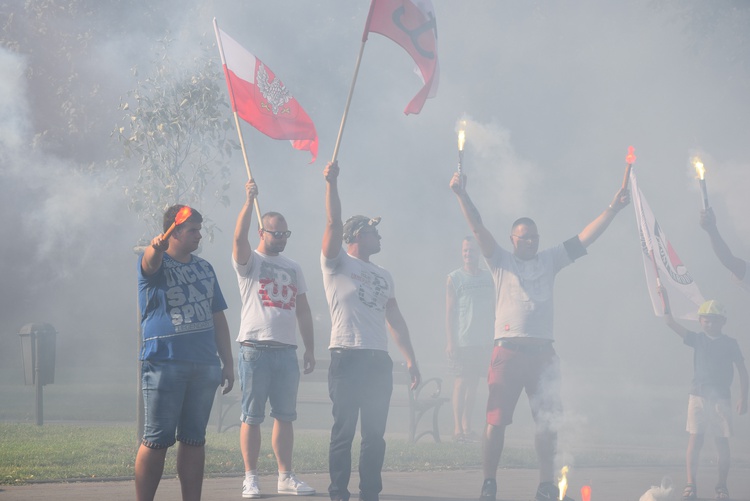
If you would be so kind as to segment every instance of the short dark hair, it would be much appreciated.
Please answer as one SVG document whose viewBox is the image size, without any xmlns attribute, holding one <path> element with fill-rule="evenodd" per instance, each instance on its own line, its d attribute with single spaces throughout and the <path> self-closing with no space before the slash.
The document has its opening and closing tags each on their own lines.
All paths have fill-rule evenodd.
<svg viewBox="0 0 750 501">
<path fill-rule="evenodd" d="M 521 225 L 534 226 L 536 229 L 536 224 L 534 220 L 528 217 L 522 217 L 518 219 L 512 224 L 511 231 L 512 231 L 517 227 Z"/>
<path fill-rule="evenodd" d="M 270 219 L 275 217 L 280 219 L 286 221 L 285 217 L 280 213 L 279 212 L 269 211 L 262 215 L 261 220 L 264 226 L 266 222 Z"/>
<path fill-rule="evenodd" d="M 177 214 L 185 205 L 179 204 L 175 204 L 167 209 L 164 214 L 163 219 L 163 230 L 165 233 L 174 222 Z M 203 219 L 202 215 L 195 209 L 191 207 L 191 214 L 189 218 L 185 222 L 193 222 L 202 223 Z M 180 225 L 176 226 L 179 227 Z"/>
</svg>

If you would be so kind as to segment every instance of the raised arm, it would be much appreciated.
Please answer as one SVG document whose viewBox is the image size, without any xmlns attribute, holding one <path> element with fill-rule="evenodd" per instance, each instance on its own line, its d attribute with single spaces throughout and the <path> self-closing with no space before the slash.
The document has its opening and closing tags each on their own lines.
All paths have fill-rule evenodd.
<svg viewBox="0 0 750 501">
<path fill-rule="evenodd" d="M 316 363 L 314 355 L 314 331 L 311 310 L 305 294 L 299 294 L 296 298 L 296 316 L 298 323 L 300 333 L 305 349 L 303 356 L 304 374 L 309 374 L 314 370 Z"/>
<path fill-rule="evenodd" d="M 339 169 L 337 162 L 329 162 L 324 171 L 324 176 L 326 180 L 326 211 L 327 217 L 322 246 L 322 252 L 325 257 L 329 259 L 335 258 L 340 253 L 343 240 L 343 225 L 341 213 L 341 204 L 337 184 Z"/>
<path fill-rule="evenodd" d="M 164 239 L 162 234 L 161 234 L 152 240 L 149 246 L 145 250 L 142 258 L 141 265 L 144 275 L 149 276 L 157 272 L 162 265 L 164 252 L 168 249 L 169 243 L 168 238 Z"/>
<path fill-rule="evenodd" d="M 248 180 L 245 186 L 246 196 L 246 202 L 241 209 L 238 216 L 234 233 L 233 248 L 233 257 L 234 261 L 241 265 L 247 264 L 252 256 L 252 249 L 249 240 L 249 230 L 252 220 L 252 214 L 254 202 L 258 192 L 257 186 L 253 180 Z"/>
<path fill-rule="evenodd" d="M 393 338 L 406 360 L 407 366 L 411 380 L 411 388 L 415 389 L 421 381 L 421 376 L 418 368 L 416 362 L 415 354 L 410 339 L 408 328 L 399 308 L 395 298 L 390 298 L 386 305 L 386 320 L 390 331 Z"/>
<path fill-rule="evenodd" d="M 662 286 L 659 290 L 664 302 L 664 318 L 667 325 L 676 333 L 682 338 L 684 339 L 689 331 L 684 327 L 680 324 L 676 322 L 671 313 L 671 308 L 669 302 L 669 298 L 666 289 Z"/>
<path fill-rule="evenodd" d="M 463 214 L 480 247 L 483 256 L 488 257 L 492 256 L 497 246 L 496 240 L 483 224 L 480 214 L 474 205 L 465 189 L 466 183 L 466 176 L 462 176 L 458 173 L 454 173 L 450 183 L 451 188 L 458 198 L 459 204 Z"/>
<path fill-rule="evenodd" d="M 735 256 L 731 251 L 719 232 L 716 223 L 715 215 L 711 207 L 701 212 L 700 225 L 709 235 L 712 247 L 716 255 L 720 261 L 738 280 L 743 280 L 746 272 L 746 264 L 744 260 Z"/>
<path fill-rule="evenodd" d="M 630 193 L 628 188 L 621 188 L 615 196 L 612 202 L 603 212 L 583 229 L 578 235 L 580 241 L 584 248 L 592 244 L 607 228 L 618 212 L 630 203 Z"/>
</svg>

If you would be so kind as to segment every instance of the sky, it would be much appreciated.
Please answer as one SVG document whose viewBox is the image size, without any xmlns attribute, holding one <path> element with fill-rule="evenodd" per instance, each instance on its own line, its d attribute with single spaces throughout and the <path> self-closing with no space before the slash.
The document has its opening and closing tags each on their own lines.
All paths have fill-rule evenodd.
<svg viewBox="0 0 750 501">
<path fill-rule="evenodd" d="M 689 159 L 697 154 L 703 158 L 710 201 L 724 237 L 736 254 L 750 260 L 750 202 L 745 191 L 750 182 L 750 5 L 744 2 L 654 1 L 507 2 L 434 0 L 441 74 L 438 92 L 416 116 L 401 112 L 422 85 L 405 50 L 376 33 L 367 41 L 338 156 L 343 213 L 381 216 L 382 251 L 372 260 L 390 270 L 423 373 L 446 376 L 444 308 L 446 274 L 461 265 L 461 240 L 469 231 L 448 184 L 457 163 L 456 121 L 468 118 L 464 166 L 468 190 L 484 221 L 501 245 L 507 245 L 510 226 L 517 217 L 530 216 L 538 223 L 542 249 L 572 237 L 606 208 L 621 185 L 628 145 L 636 148 L 634 169 L 645 198 L 705 297 L 725 302 L 729 319 L 724 332 L 738 339 L 746 358 L 750 353 L 748 294 L 739 289 L 714 255 L 698 220 L 702 201 Z M 51 9 L 31 12 L 4 2 L 0 8 L 14 11 L 13 23 L 4 27 L 0 49 L 0 208 L 6 216 L 0 253 L 5 263 L 0 289 L 0 384 L 22 384 L 18 331 L 29 322 L 48 322 L 57 329 L 58 380 L 75 382 L 91 377 L 80 361 L 106 379 L 134 375 L 136 352 L 136 244 L 144 235 L 144 225 L 128 210 L 122 188 L 105 163 L 123 152 L 110 134 L 120 117 L 119 101 L 152 66 L 159 40 L 169 33 L 171 59 L 188 62 L 202 43 L 214 43 L 212 20 L 270 67 L 314 120 L 320 139 L 319 160 L 309 166 L 309 155 L 241 125 L 262 209 L 283 212 L 293 233 L 284 254 L 302 264 L 315 321 L 317 357 L 326 358 L 329 322 L 319 265 L 320 244 L 325 220 L 323 168 L 332 155 L 361 40 L 369 2 L 276 0 L 272 2 L 227 0 L 148 3 L 74 2 L 78 15 Z M 666 422 L 681 432 L 693 353 L 654 315 L 648 296 L 632 204 L 622 211 L 585 257 L 557 275 L 554 337 L 562 362 L 569 414 L 578 423 L 648 422 L 654 400 L 675 413 Z M 231 158 L 230 207 L 207 200 L 200 210 L 219 225 L 215 241 L 204 242 L 200 255 L 214 264 L 229 305 L 227 313 L 233 338 L 239 325 L 239 294 L 230 262 L 232 232 L 247 177 L 240 153 Z M 80 49 L 61 53 L 55 36 Z M 631 402 L 615 417 L 612 400 Z M 746 419 L 737 421 L 748 436 L 750 425 Z M 391 343 L 393 358 L 403 359 Z"/>
</svg>

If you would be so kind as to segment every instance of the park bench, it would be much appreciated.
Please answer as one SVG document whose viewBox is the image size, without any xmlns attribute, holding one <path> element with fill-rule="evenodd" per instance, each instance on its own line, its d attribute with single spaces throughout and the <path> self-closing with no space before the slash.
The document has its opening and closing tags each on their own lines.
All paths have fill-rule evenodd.
<svg viewBox="0 0 750 501">
<path fill-rule="evenodd" d="M 423 379 L 419 387 L 413 390 L 410 387 L 410 378 L 405 363 L 394 363 L 393 375 L 394 393 L 390 403 L 391 407 L 408 407 L 409 415 L 409 427 L 408 434 L 410 442 L 415 442 L 424 436 L 431 435 L 436 443 L 441 442 L 439 428 L 439 413 L 442 405 L 451 399 L 442 395 L 442 379 L 437 377 Z M 329 364 L 330 360 L 316 360 L 316 368 L 311 374 L 301 375 L 297 401 L 298 405 L 305 404 L 331 405 L 327 389 Z M 239 426 L 239 405 L 241 401 L 241 394 L 234 391 L 227 395 L 222 395 L 219 387 L 215 404 L 217 431 L 221 433 L 235 426 Z M 427 428 L 419 432 L 420 423 L 426 415 L 432 418 Z M 395 388 L 405 388 L 405 398 L 398 397 Z"/>
</svg>

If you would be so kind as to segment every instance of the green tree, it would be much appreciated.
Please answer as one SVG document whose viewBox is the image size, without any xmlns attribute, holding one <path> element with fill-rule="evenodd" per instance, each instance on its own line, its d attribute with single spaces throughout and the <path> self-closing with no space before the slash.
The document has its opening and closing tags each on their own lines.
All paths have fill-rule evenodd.
<svg viewBox="0 0 750 501">
<path fill-rule="evenodd" d="M 124 115 L 113 133 L 123 148 L 123 156 L 112 161 L 123 179 L 130 210 L 147 224 L 149 237 L 162 232 L 161 223 L 163 210 L 177 202 L 200 209 L 205 203 L 204 195 L 209 193 L 215 201 L 225 206 L 229 204 L 228 192 L 230 173 L 227 161 L 239 146 L 232 138 L 234 127 L 215 46 L 201 45 L 201 50 L 190 61 L 173 61 L 167 54 L 172 40 L 164 37 L 160 45 L 151 75 L 137 82 L 136 87 L 121 98 L 120 107 Z M 204 229 L 211 241 L 217 225 L 204 213 Z"/>
</svg>

